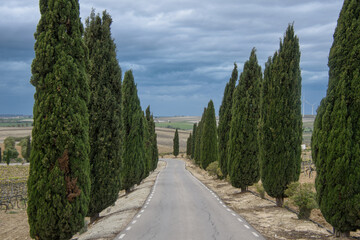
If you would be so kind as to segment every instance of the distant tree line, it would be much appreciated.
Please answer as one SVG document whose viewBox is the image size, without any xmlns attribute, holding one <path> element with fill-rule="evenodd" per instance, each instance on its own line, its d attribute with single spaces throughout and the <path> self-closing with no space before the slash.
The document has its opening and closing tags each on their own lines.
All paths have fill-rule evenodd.
<svg viewBox="0 0 360 240">
<path fill-rule="evenodd" d="M 30 161 L 30 173 L 28 181 L 28 217 L 31 237 L 37 239 L 69 239 L 84 226 L 84 216 L 89 216 L 93 222 L 105 208 L 112 205 L 118 197 L 119 191 L 123 189 L 128 193 L 147 176 L 157 167 L 158 157 L 154 120 L 149 107 L 143 113 L 139 100 L 132 70 L 127 71 L 122 81 L 122 72 L 116 57 L 116 47 L 111 34 L 112 18 L 105 10 L 101 16 L 92 11 L 84 29 L 79 17 L 79 0 L 70 1 L 40 1 L 40 10 L 41 16 L 35 35 L 35 57 L 33 61 L 31 83 L 36 87 L 34 110 L 34 126 L 32 134 Z"/>
<path fill-rule="evenodd" d="M 187 141 L 187 154 L 196 164 L 205 169 L 212 162 L 216 163 L 220 172 L 219 176 L 227 177 L 233 186 L 245 191 L 260 179 L 267 194 L 276 199 L 277 206 L 283 206 L 285 196 L 301 204 L 299 216 L 310 216 L 303 212 L 308 208 L 312 209 L 316 204 L 312 201 L 315 197 L 308 185 L 301 185 L 297 182 L 299 178 L 301 162 L 302 123 L 301 112 L 301 79 L 299 38 L 295 35 L 293 25 L 288 25 L 284 38 L 280 43 L 280 47 L 266 63 L 264 73 L 258 65 L 255 48 L 251 52 L 249 60 L 245 64 L 237 85 L 238 72 L 236 63 L 230 79 L 226 85 L 219 113 L 219 123 L 217 129 L 218 138 L 213 133 L 216 126 L 208 121 L 210 104 L 205 110 L 199 123 L 195 124 L 192 132 Z M 355 231 L 360 228 L 360 216 L 357 212 L 360 207 L 360 148 L 359 144 L 360 134 L 360 102 L 359 98 L 360 80 L 360 5 L 358 0 L 345 0 L 337 24 L 329 57 L 329 82 L 326 97 L 322 100 L 317 112 L 312 139 L 312 154 L 317 170 L 316 187 L 316 200 L 324 217 L 334 228 L 334 232 L 337 237 L 348 237 L 351 231 Z M 305 201 L 301 203 L 293 196 L 294 192 L 299 192 Z"/>
</svg>

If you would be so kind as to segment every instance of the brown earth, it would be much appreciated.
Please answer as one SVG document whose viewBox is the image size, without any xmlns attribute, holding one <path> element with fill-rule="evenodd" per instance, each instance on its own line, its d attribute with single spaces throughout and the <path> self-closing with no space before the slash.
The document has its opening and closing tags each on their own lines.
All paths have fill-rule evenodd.
<svg viewBox="0 0 360 240">
<path fill-rule="evenodd" d="M 198 167 L 190 159 L 183 159 L 186 164 L 186 168 L 197 178 L 205 184 L 217 194 L 226 204 L 249 222 L 257 230 L 268 239 L 340 239 L 335 237 L 326 230 L 332 229 L 331 225 L 327 223 L 318 209 L 313 210 L 310 218 L 324 226 L 325 228 L 320 227 L 316 224 L 307 220 L 299 220 L 296 214 L 284 208 L 277 207 L 270 197 L 266 195 L 269 200 L 260 198 L 260 197 L 252 193 L 257 189 L 253 186 L 248 189 L 252 192 L 241 193 L 241 190 L 231 186 L 231 184 L 224 180 L 220 180 L 215 177 L 209 175 L 208 172 Z M 309 182 L 313 183 L 316 176 L 313 174 L 309 179 L 309 176 L 302 173 L 300 177 L 300 182 Z M 352 232 L 350 236 L 359 237 L 359 232 Z"/>
</svg>

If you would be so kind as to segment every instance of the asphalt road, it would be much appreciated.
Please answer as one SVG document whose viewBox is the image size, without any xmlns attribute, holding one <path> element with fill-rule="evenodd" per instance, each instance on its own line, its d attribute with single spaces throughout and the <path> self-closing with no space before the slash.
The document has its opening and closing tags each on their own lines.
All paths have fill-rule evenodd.
<svg viewBox="0 0 360 240">
<path fill-rule="evenodd" d="M 219 240 L 242 239 L 246 240 L 257 239 L 265 239 L 242 218 L 226 206 L 217 195 L 209 189 L 194 177 L 185 168 L 185 164 L 182 160 L 169 159 L 165 159 L 167 166 L 158 176 L 151 193 L 147 199 L 143 207 L 130 223 L 115 239 L 144 240 L 148 240 L 152 239 L 157 240 L 207 240 L 214 239 Z"/>
</svg>

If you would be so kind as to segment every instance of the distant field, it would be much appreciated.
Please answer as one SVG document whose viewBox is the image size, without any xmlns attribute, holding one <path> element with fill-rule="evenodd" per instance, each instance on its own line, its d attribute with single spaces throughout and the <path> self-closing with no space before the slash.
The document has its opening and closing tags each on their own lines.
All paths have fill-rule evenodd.
<svg viewBox="0 0 360 240">
<path fill-rule="evenodd" d="M 179 129 L 184 130 L 189 130 L 193 129 L 193 123 L 185 122 L 175 122 L 173 123 L 162 122 L 158 123 L 155 123 L 156 127 L 165 128 Z"/>
<path fill-rule="evenodd" d="M 200 117 L 194 116 L 187 116 L 185 117 L 159 117 L 155 118 L 155 123 L 156 127 L 165 128 L 177 129 L 186 130 L 190 130 L 193 128 L 193 124 L 198 122 L 200 121 Z"/>
<path fill-rule="evenodd" d="M 11 117 L 7 118 L 5 117 L 1 117 L 0 120 L 0 127 L 28 127 L 32 126 L 33 121 L 31 118 L 27 117 Z"/>
</svg>

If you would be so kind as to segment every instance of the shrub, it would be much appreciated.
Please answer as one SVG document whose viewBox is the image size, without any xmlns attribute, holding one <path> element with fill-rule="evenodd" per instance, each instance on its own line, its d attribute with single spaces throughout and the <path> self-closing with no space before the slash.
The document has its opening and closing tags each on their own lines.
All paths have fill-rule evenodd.
<svg viewBox="0 0 360 240">
<path fill-rule="evenodd" d="M 208 171 L 211 176 L 216 176 L 218 178 L 222 179 L 223 177 L 223 175 L 221 169 L 220 169 L 218 161 L 213 161 L 215 162 L 210 163 L 206 169 L 206 171 Z"/>
<path fill-rule="evenodd" d="M 298 219 L 308 219 L 310 216 L 312 209 L 317 208 L 316 197 L 316 193 L 312 190 L 313 186 L 313 184 L 307 183 L 300 184 L 299 182 L 294 182 L 290 184 L 289 183 L 288 188 L 285 192 L 285 193 L 289 198 L 290 202 L 297 206 L 299 209 Z"/>
<path fill-rule="evenodd" d="M 255 186 L 257 191 L 262 199 L 266 198 L 265 197 L 265 190 L 262 184 L 263 183 L 256 183 Z"/>
</svg>

